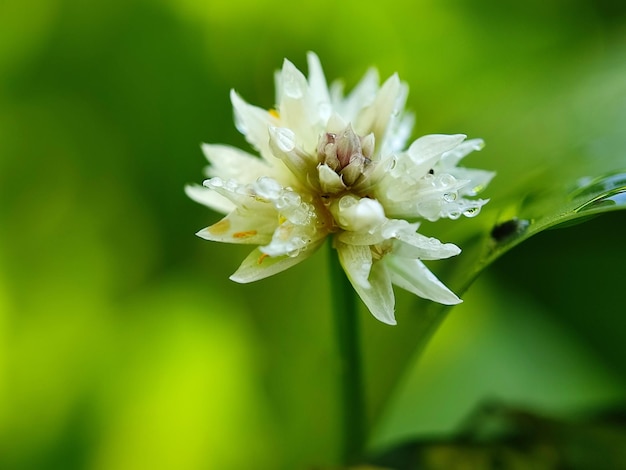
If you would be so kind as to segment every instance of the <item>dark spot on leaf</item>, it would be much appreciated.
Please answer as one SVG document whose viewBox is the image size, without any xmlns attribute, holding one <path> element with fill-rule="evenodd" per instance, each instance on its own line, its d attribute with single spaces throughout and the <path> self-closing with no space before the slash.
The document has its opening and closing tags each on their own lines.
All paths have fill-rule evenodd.
<svg viewBox="0 0 626 470">
<path fill-rule="evenodd" d="M 514 218 L 497 225 L 492 229 L 491 233 L 491 237 L 496 241 L 500 242 L 505 240 L 509 238 L 520 234 L 524 232 L 530 224 L 528 220 Z"/>
</svg>

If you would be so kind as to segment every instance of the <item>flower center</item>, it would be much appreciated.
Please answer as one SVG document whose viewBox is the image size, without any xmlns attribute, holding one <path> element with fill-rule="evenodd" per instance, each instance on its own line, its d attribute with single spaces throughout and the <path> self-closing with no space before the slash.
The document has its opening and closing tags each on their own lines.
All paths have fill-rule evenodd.
<svg viewBox="0 0 626 470">
<path fill-rule="evenodd" d="M 363 137 L 357 135 L 349 124 L 344 130 L 338 133 L 332 133 L 328 132 L 322 135 L 319 140 L 317 149 L 319 162 L 329 167 L 342 177 L 343 182 L 346 186 L 350 186 L 354 184 L 364 172 L 366 167 L 371 163 L 371 158 L 374 148 L 374 138 L 373 133 Z"/>
</svg>

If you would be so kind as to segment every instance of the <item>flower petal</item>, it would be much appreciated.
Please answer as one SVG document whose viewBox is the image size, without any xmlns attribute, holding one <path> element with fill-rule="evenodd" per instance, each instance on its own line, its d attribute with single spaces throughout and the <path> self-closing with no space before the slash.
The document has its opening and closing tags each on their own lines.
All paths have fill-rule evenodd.
<svg viewBox="0 0 626 470">
<path fill-rule="evenodd" d="M 371 105 L 374 101 L 378 89 L 379 79 L 378 71 L 371 67 L 346 98 L 343 98 L 343 83 L 338 81 L 333 82 L 330 88 L 331 101 L 334 109 L 339 114 L 348 122 L 352 122 L 356 120 L 358 114 L 363 108 Z"/>
<path fill-rule="evenodd" d="M 268 130 L 270 126 L 276 126 L 280 125 L 278 119 L 269 112 L 261 108 L 251 105 L 246 102 L 233 90 L 231 90 L 231 100 L 234 110 L 236 127 L 245 137 L 248 142 L 256 149 L 260 152 L 261 156 L 271 163 L 273 159 L 269 147 L 269 135 Z"/>
<path fill-rule="evenodd" d="M 389 274 L 384 264 L 380 262 L 372 262 L 371 252 L 369 247 L 346 245 L 339 242 L 336 246 L 340 261 L 349 280 L 360 297 L 374 317 L 386 324 L 395 325 L 394 309 L 395 299 Z"/>
<path fill-rule="evenodd" d="M 228 200 L 237 207 L 246 207 L 256 203 L 254 196 L 254 194 L 251 189 L 251 185 L 241 184 L 238 183 L 234 180 L 224 180 L 218 177 L 214 177 L 204 181 L 203 185 Z"/>
<path fill-rule="evenodd" d="M 397 232 L 405 228 L 409 223 L 403 220 L 389 219 L 374 230 L 354 231 L 344 231 L 336 235 L 340 242 L 352 245 L 375 245 L 394 237 Z M 413 230 L 417 229 L 416 224 Z"/>
<path fill-rule="evenodd" d="M 459 247 L 451 243 L 444 243 L 433 237 L 427 237 L 413 231 L 401 230 L 396 236 L 398 241 L 394 247 L 394 254 L 403 257 L 426 260 L 434 260 L 443 259 L 458 255 L 462 251 Z"/>
<path fill-rule="evenodd" d="M 483 139 L 471 139 L 457 145 L 454 149 L 448 151 L 442 155 L 441 164 L 444 168 L 451 168 L 456 166 L 460 160 L 473 151 L 480 151 L 485 145 Z"/>
<path fill-rule="evenodd" d="M 308 80 L 311 93 L 315 98 L 315 100 L 318 106 L 318 112 L 323 121 L 327 121 L 332 110 L 327 82 L 318 56 L 312 52 L 308 52 L 307 56 L 308 68 Z"/>
<path fill-rule="evenodd" d="M 232 179 L 236 179 L 241 183 L 251 183 L 262 176 L 271 176 L 275 173 L 274 169 L 263 160 L 242 150 L 232 147 L 224 145 L 206 144 L 202 144 L 202 151 L 211 164 L 206 171 L 207 177 L 212 177 L 216 176 L 225 180 Z"/>
<path fill-rule="evenodd" d="M 314 96 L 304 75 L 289 61 L 285 59 L 280 77 L 282 91 L 279 106 L 281 125 L 291 129 L 297 137 L 297 145 L 308 153 L 314 154 L 317 146 L 318 135 L 322 128 L 322 122 L 315 96 Z"/>
<path fill-rule="evenodd" d="M 398 75 L 394 74 L 388 79 L 387 79 L 378 92 L 374 101 L 371 106 L 363 109 L 357 118 L 355 124 L 355 129 L 359 135 L 364 135 L 373 133 L 377 142 L 382 143 L 390 123 L 394 114 L 398 114 L 403 107 L 405 98 L 407 93 L 406 86 L 400 82 Z M 379 143 L 379 152 L 382 147 Z"/>
<path fill-rule="evenodd" d="M 473 169 L 460 167 L 456 167 L 448 170 L 456 179 L 468 181 L 463 187 L 459 189 L 459 194 L 462 196 L 475 196 L 484 190 L 496 173 L 491 171 L 477 169 Z"/>
<path fill-rule="evenodd" d="M 323 240 L 309 246 L 307 250 L 302 251 L 296 256 L 292 257 L 288 256 L 272 257 L 261 252 L 259 248 L 252 251 L 246 258 L 234 274 L 230 276 L 230 279 L 239 283 L 250 283 L 273 275 L 281 272 L 303 261 L 312 255 L 321 245 Z"/>
<path fill-rule="evenodd" d="M 308 155 L 296 146 L 295 135 L 291 129 L 287 128 L 270 127 L 269 131 L 270 139 L 270 147 L 275 157 L 281 160 L 290 171 L 302 184 L 307 185 L 309 181 L 308 176 L 316 164 Z"/>
<path fill-rule="evenodd" d="M 453 305 L 463 302 L 450 290 L 419 260 L 400 257 L 390 254 L 384 258 L 384 262 L 389 268 L 390 276 L 393 283 L 410 292 L 423 298 L 429 299 L 445 305 Z"/>
<path fill-rule="evenodd" d="M 405 112 L 398 120 L 397 122 L 393 122 L 389 128 L 385 137 L 385 148 L 383 148 L 381 152 L 383 156 L 393 153 L 399 152 L 406 148 L 406 144 L 411 134 L 415 121 L 415 116 L 411 113 Z"/>
<path fill-rule="evenodd" d="M 435 134 L 423 136 L 419 138 L 412 143 L 407 152 L 413 164 L 412 174 L 420 177 L 427 173 L 430 168 L 440 159 L 442 154 L 455 148 L 467 137 L 463 134 L 451 135 L 442 135 Z"/>
<path fill-rule="evenodd" d="M 191 199 L 216 211 L 222 213 L 228 213 L 236 207 L 233 203 L 223 196 L 205 187 L 197 185 L 187 185 L 185 188 L 185 192 Z"/>
<path fill-rule="evenodd" d="M 340 175 L 339 175 L 326 164 L 320 164 L 317 168 L 320 185 L 322 192 L 326 194 L 332 194 L 337 193 L 346 189 L 346 187 Z"/>
<path fill-rule="evenodd" d="M 275 229 L 277 225 L 277 218 L 259 215 L 255 216 L 247 212 L 242 213 L 239 209 L 235 210 L 213 225 L 205 228 L 196 233 L 196 235 L 206 240 L 229 243 L 242 244 L 264 244 L 270 242 Z"/>
<path fill-rule="evenodd" d="M 336 223 L 344 230 L 357 232 L 373 230 L 386 222 L 383 206 L 377 200 L 368 198 L 358 198 L 353 195 L 347 194 L 330 206 L 330 211 L 333 215 Z"/>
</svg>

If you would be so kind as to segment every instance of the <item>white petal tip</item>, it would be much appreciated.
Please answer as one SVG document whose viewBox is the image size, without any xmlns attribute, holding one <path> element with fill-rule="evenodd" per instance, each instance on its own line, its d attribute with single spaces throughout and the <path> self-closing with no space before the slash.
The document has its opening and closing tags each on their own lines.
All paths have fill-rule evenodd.
<svg viewBox="0 0 626 470">
<path fill-rule="evenodd" d="M 230 92 L 230 97 L 232 105 L 236 108 L 240 106 L 245 103 L 245 102 L 241 96 L 234 90 L 236 89 L 231 89 Z"/>
<path fill-rule="evenodd" d="M 439 301 L 441 304 L 450 306 L 457 305 L 463 302 L 463 300 L 455 296 L 453 298 Z"/>
<path fill-rule="evenodd" d="M 252 280 L 250 279 L 238 277 L 235 273 L 228 278 L 232 281 L 241 284 L 246 284 L 252 282 Z"/>
<path fill-rule="evenodd" d="M 209 237 L 208 232 L 208 228 L 204 228 L 195 233 L 195 235 L 203 239 L 207 240 L 211 240 Z"/>
<path fill-rule="evenodd" d="M 370 310 L 373 316 L 379 321 L 383 323 L 392 326 L 396 326 L 397 322 L 395 318 L 395 312 L 392 310 L 390 314 L 388 311 L 379 311 L 381 310 L 374 311 Z"/>
<path fill-rule="evenodd" d="M 308 51 L 307 54 L 307 61 L 308 59 L 309 63 L 314 62 L 319 63 L 320 61 L 319 57 L 316 53 L 312 51 Z"/>
</svg>

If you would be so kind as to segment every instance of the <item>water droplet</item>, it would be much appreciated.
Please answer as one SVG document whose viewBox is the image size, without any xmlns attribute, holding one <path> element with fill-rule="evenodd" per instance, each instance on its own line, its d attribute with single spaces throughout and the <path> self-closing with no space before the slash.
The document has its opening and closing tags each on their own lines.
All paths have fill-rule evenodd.
<svg viewBox="0 0 626 470">
<path fill-rule="evenodd" d="M 626 206 L 626 189 L 618 191 L 611 191 L 606 195 L 595 198 L 585 203 L 576 209 L 575 212 L 582 212 L 602 207 L 619 206 Z"/>
<path fill-rule="evenodd" d="M 276 200 L 276 208 L 281 209 L 289 207 L 295 207 L 299 206 L 301 202 L 301 198 L 297 193 L 290 191 L 286 191 Z"/>
<path fill-rule="evenodd" d="M 224 186 L 228 191 L 235 192 L 239 186 L 237 182 L 231 179 L 225 182 Z"/>
<path fill-rule="evenodd" d="M 327 122 L 332 113 L 332 106 L 329 102 L 324 101 L 320 102 L 319 102 L 318 106 L 319 114 L 323 121 Z"/>
<path fill-rule="evenodd" d="M 276 200 L 280 194 L 282 190 L 281 186 L 278 182 L 271 178 L 267 177 L 260 177 L 256 182 L 254 188 L 257 194 L 262 197 L 266 199 L 272 200 Z"/>
<path fill-rule="evenodd" d="M 295 136 L 294 132 L 287 128 L 270 127 L 271 136 L 275 141 L 279 149 L 284 152 L 291 152 L 295 147 Z"/>
<path fill-rule="evenodd" d="M 210 179 L 203 182 L 204 187 L 215 188 L 220 188 L 224 186 L 224 183 L 222 179 L 218 177 L 215 177 Z"/>
<path fill-rule="evenodd" d="M 283 81 L 283 91 L 286 96 L 295 99 L 300 99 L 304 94 L 304 88 L 306 81 L 292 63 L 291 65 L 283 69 L 282 77 Z"/>
<path fill-rule="evenodd" d="M 342 210 L 348 209 L 358 203 L 358 199 L 356 197 L 349 195 L 342 197 L 339 202 L 339 209 Z"/>
<path fill-rule="evenodd" d="M 457 198 L 457 194 L 456 192 L 453 192 L 449 193 L 445 193 L 443 196 L 444 201 L 448 202 L 452 202 L 456 200 Z"/>
<path fill-rule="evenodd" d="M 578 186 L 571 194 L 572 199 L 581 203 L 574 211 L 577 212 L 596 210 L 601 207 L 618 206 L 622 206 L 626 205 L 626 173 L 622 171 L 620 172 L 614 172 L 594 178 L 587 177 L 581 178 L 578 182 Z"/>
<path fill-rule="evenodd" d="M 456 182 L 456 180 L 453 175 L 445 173 L 439 176 L 436 180 L 436 184 L 441 187 L 445 187 L 444 188 L 453 186 Z"/>
<path fill-rule="evenodd" d="M 603 193 L 626 191 L 626 172 L 614 172 L 594 178 L 586 177 L 579 179 L 577 187 L 571 194 L 572 199 L 578 199 L 587 198 L 595 196 L 599 196 Z"/>
<path fill-rule="evenodd" d="M 480 206 L 475 206 L 477 207 L 471 207 L 465 210 L 463 213 L 464 216 L 469 218 L 477 216 L 480 212 L 481 208 Z"/>
</svg>

